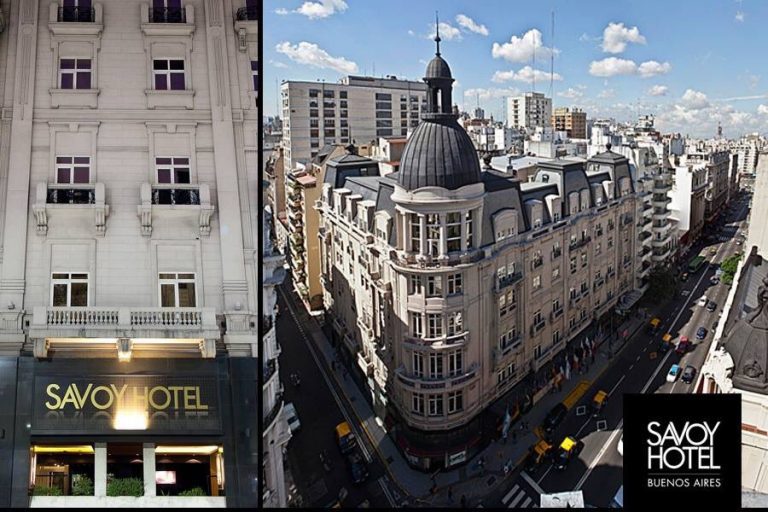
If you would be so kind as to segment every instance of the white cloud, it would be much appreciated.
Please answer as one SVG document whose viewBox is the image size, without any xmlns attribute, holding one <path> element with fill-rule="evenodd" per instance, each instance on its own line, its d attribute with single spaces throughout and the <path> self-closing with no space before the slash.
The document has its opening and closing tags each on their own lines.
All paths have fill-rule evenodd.
<svg viewBox="0 0 768 512">
<path fill-rule="evenodd" d="M 662 63 L 652 60 L 641 63 L 638 68 L 638 71 L 641 77 L 646 78 L 668 73 L 671 69 L 671 66 L 668 62 Z"/>
<path fill-rule="evenodd" d="M 597 97 L 601 99 L 605 99 L 612 98 L 615 96 L 616 92 L 614 89 L 605 89 L 599 93 Z"/>
<path fill-rule="evenodd" d="M 599 61 L 594 61 L 590 63 L 589 73 L 594 76 L 603 77 L 608 77 L 620 75 L 634 75 L 637 71 L 637 66 L 635 62 L 631 60 L 622 59 L 614 57 L 610 57 Z"/>
<path fill-rule="evenodd" d="M 529 83 L 536 81 L 544 82 L 545 81 L 550 80 L 550 73 L 542 70 L 535 70 L 530 66 L 526 66 L 515 72 L 514 70 L 506 71 L 496 71 L 491 80 L 494 82 L 499 83 L 507 81 L 515 81 Z M 564 79 L 560 74 L 554 73 L 552 75 L 552 79 L 556 81 L 560 81 Z"/>
<path fill-rule="evenodd" d="M 536 29 L 531 29 L 520 37 L 512 36 L 509 42 L 501 44 L 493 42 L 492 53 L 493 58 L 502 58 L 508 61 L 515 62 L 530 62 L 535 52 L 536 58 L 549 59 L 553 53 L 551 49 L 542 45 L 542 33 Z M 560 50 L 554 49 L 555 56 Z"/>
<path fill-rule="evenodd" d="M 669 90 L 668 86 L 662 85 L 655 85 L 648 89 L 647 94 L 651 96 L 666 96 Z"/>
<path fill-rule="evenodd" d="M 288 68 L 289 66 L 283 62 L 271 60 L 269 61 L 272 66 L 276 68 Z"/>
<path fill-rule="evenodd" d="M 306 16 L 310 19 L 320 19 L 328 17 L 336 13 L 345 11 L 348 7 L 347 3 L 343 0 L 321 0 L 318 2 L 312 2 L 308 1 L 303 3 L 295 12 Z"/>
<path fill-rule="evenodd" d="M 488 36 L 489 32 L 486 26 L 482 24 L 479 24 L 469 17 L 463 14 L 456 15 L 456 22 L 462 27 L 466 29 L 471 32 L 479 34 L 484 36 Z"/>
<path fill-rule="evenodd" d="M 411 36 L 415 36 L 416 35 L 414 31 L 409 29 L 407 33 Z"/>
<path fill-rule="evenodd" d="M 485 100 L 494 99 L 512 96 L 516 96 L 520 94 L 520 90 L 515 88 L 472 88 L 464 91 L 464 98 L 477 98 L 479 94 L 479 100 Z"/>
<path fill-rule="evenodd" d="M 722 126 L 727 136 L 737 136 L 749 132 L 764 130 L 768 127 L 768 117 L 758 116 L 753 113 L 735 110 L 730 104 L 711 103 L 706 100 L 706 96 L 696 91 L 689 90 L 689 100 L 693 100 L 696 108 L 692 107 L 684 101 L 677 104 L 659 109 L 656 117 L 657 125 L 664 132 L 678 132 L 698 137 L 712 137 L 716 132 L 719 122 Z M 764 113 L 768 113 L 768 105 L 765 105 Z M 762 114 L 759 108 L 757 113 Z"/>
<path fill-rule="evenodd" d="M 735 16 L 735 21 L 740 22 L 744 22 L 745 18 L 745 16 L 743 12 L 738 10 Z"/>
<path fill-rule="evenodd" d="M 764 104 L 760 104 L 757 109 L 758 114 L 767 115 L 768 117 L 768 105 Z"/>
<path fill-rule="evenodd" d="M 689 109 L 694 110 L 699 110 L 707 108 L 711 105 L 705 93 L 691 89 L 687 89 L 681 98 L 683 105 Z"/>
<path fill-rule="evenodd" d="M 646 44 L 646 38 L 640 34 L 639 30 L 636 26 L 631 28 L 625 27 L 623 23 L 611 23 L 604 29 L 603 36 L 602 48 L 604 52 L 617 54 L 625 51 L 627 43 Z"/>
<path fill-rule="evenodd" d="M 441 40 L 447 41 L 456 40 L 461 40 L 462 38 L 461 31 L 457 28 L 448 23 L 444 22 L 439 22 L 439 32 Z M 436 35 L 435 30 L 435 24 L 433 23 L 430 28 L 431 32 L 427 35 L 425 35 L 425 38 L 430 39 L 434 39 Z"/>
<path fill-rule="evenodd" d="M 357 64 L 342 57 L 334 57 L 330 55 L 324 50 L 320 48 L 316 44 L 303 41 L 295 45 L 287 41 L 277 44 L 275 48 L 277 52 L 282 53 L 295 62 L 323 69 L 331 69 L 343 74 L 346 73 L 358 73 L 358 68 Z"/>
<path fill-rule="evenodd" d="M 558 96 L 569 99 L 581 99 L 584 95 L 584 91 L 586 87 L 582 85 L 578 85 L 574 88 L 569 88 L 565 91 L 557 93 Z"/>
<path fill-rule="evenodd" d="M 290 13 L 287 9 L 283 8 L 279 8 L 274 10 L 274 13 L 280 15 L 287 15 Z"/>
</svg>

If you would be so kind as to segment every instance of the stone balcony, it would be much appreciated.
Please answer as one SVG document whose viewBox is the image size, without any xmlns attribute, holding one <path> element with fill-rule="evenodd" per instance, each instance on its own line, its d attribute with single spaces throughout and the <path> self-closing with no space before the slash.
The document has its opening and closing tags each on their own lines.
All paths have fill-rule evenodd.
<svg viewBox="0 0 768 512">
<path fill-rule="evenodd" d="M 121 342 L 133 345 L 155 344 L 169 347 L 174 344 L 198 346 L 204 357 L 215 357 L 215 343 L 221 336 L 214 307 L 186 308 L 116 307 L 59 307 L 42 306 L 34 307 L 28 335 L 34 341 L 36 357 L 45 357 L 50 346 L 57 345 L 72 347 L 88 344 L 106 346 L 93 348 L 113 347 Z M 130 352 L 129 347 L 122 350 Z"/>
<path fill-rule="evenodd" d="M 211 222 L 215 209 L 212 203 L 210 190 L 208 184 L 175 184 L 171 185 L 143 183 L 140 189 L 140 203 L 137 208 L 137 212 L 140 219 L 142 235 L 148 236 L 152 235 L 154 221 L 158 219 L 165 221 L 175 219 L 196 227 L 201 236 L 210 236 Z"/>
<path fill-rule="evenodd" d="M 92 225 L 94 236 L 104 236 L 106 229 L 106 222 L 110 209 L 106 202 L 106 195 L 104 183 L 62 185 L 44 182 L 38 182 L 35 191 L 35 200 L 32 207 L 35 218 L 37 235 L 47 236 L 50 224 L 70 227 L 74 224 L 85 226 Z"/>
</svg>

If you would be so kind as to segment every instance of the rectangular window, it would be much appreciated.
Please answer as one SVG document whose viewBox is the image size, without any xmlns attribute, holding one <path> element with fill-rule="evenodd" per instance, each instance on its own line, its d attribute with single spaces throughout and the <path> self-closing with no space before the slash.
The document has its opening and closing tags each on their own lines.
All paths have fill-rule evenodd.
<svg viewBox="0 0 768 512">
<path fill-rule="evenodd" d="M 428 407 L 429 405 L 428 414 L 431 416 L 443 416 L 443 395 L 428 395 Z"/>
<path fill-rule="evenodd" d="M 560 310 L 560 303 L 559 299 L 554 299 L 552 302 L 552 311 L 555 312 L 559 310 Z"/>
<path fill-rule="evenodd" d="M 157 184 L 190 184 L 190 166 L 188 157 L 157 157 L 156 162 Z"/>
<path fill-rule="evenodd" d="M 424 360 L 423 353 L 419 352 L 413 352 L 413 375 L 416 377 L 422 377 L 424 374 Z"/>
<path fill-rule="evenodd" d="M 451 212 L 446 215 L 446 228 L 447 232 L 446 236 L 447 244 L 447 252 L 456 252 L 461 250 L 461 220 L 462 218 L 461 213 L 455 212 Z"/>
<path fill-rule="evenodd" d="M 195 277 L 195 273 L 159 273 L 160 295 L 160 303 L 161 307 L 196 307 Z"/>
<path fill-rule="evenodd" d="M 60 58 L 60 83 L 59 85 L 61 89 L 91 89 L 91 59 Z"/>
<path fill-rule="evenodd" d="M 253 90 L 258 93 L 258 61 L 252 60 L 251 62 L 250 60 L 251 67 L 251 71 L 253 86 Z"/>
<path fill-rule="evenodd" d="M 560 267 L 558 266 L 556 267 L 554 267 L 552 271 L 552 279 L 553 281 L 559 278 L 560 276 Z"/>
<path fill-rule="evenodd" d="M 457 350 L 448 354 L 448 368 L 449 376 L 457 376 L 463 374 L 463 354 L 462 350 Z"/>
<path fill-rule="evenodd" d="M 582 252 L 584 253 L 581 253 L 581 263 L 582 267 L 585 267 L 588 263 L 588 256 L 586 252 Z"/>
<path fill-rule="evenodd" d="M 463 410 L 463 390 L 448 392 L 448 413 L 450 414 L 458 412 Z"/>
<path fill-rule="evenodd" d="M 419 415 L 424 415 L 424 395 L 420 393 L 413 393 L 412 398 L 412 412 Z"/>
<path fill-rule="evenodd" d="M 90 157 L 74 156 L 56 156 L 56 184 L 88 184 L 90 181 Z"/>
<path fill-rule="evenodd" d="M 427 276 L 427 297 L 442 297 L 442 276 L 437 275 L 435 276 Z"/>
<path fill-rule="evenodd" d="M 52 280 L 51 302 L 53 307 L 88 307 L 88 273 L 52 273 Z"/>
<path fill-rule="evenodd" d="M 427 214 L 426 219 L 427 250 L 429 255 L 436 256 L 440 253 L 440 217 L 436 214 Z"/>
<path fill-rule="evenodd" d="M 465 225 L 467 244 L 467 248 L 473 248 L 473 212 L 474 211 L 470 210 L 465 213 Z"/>
<path fill-rule="evenodd" d="M 419 294 L 421 290 L 421 280 L 420 276 L 416 274 L 409 275 L 409 294 Z"/>
<path fill-rule="evenodd" d="M 423 337 L 423 326 L 422 322 L 423 318 L 421 314 L 412 312 L 410 314 L 411 331 L 414 337 Z"/>
<path fill-rule="evenodd" d="M 421 228 L 419 216 L 415 214 L 410 214 L 411 245 L 410 250 L 414 252 L 420 252 L 421 234 Z"/>
<path fill-rule="evenodd" d="M 447 332 L 448 336 L 452 336 L 457 334 L 463 331 L 463 321 L 461 312 L 455 312 L 448 315 L 448 319 Z"/>
<path fill-rule="evenodd" d="M 441 314 L 434 314 L 430 313 L 427 314 L 428 326 L 428 338 L 435 338 L 443 336 L 443 318 Z"/>
<path fill-rule="evenodd" d="M 461 273 L 448 275 L 448 295 L 458 295 L 463 293 L 462 277 Z"/>
<path fill-rule="evenodd" d="M 572 273 L 576 272 L 577 268 L 577 260 L 576 256 L 572 256 L 570 259 L 570 272 Z"/>
<path fill-rule="evenodd" d="M 539 275 L 537 275 L 533 277 L 533 289 L 536 290 L 540 289 L 541 287 L 541 276 Z"/>
<path fill-rule="evenodd" d="M 440 353 L 429 353 L 430 373 L 430 378 L 443 378 L 443 355 Z"/>
<path fill-rule="evenodd" d="M 185 68 L 183 59 L 154 59 L 153 66 L 154 86 L 155 90 L 185 90 Z"/>
</svg>

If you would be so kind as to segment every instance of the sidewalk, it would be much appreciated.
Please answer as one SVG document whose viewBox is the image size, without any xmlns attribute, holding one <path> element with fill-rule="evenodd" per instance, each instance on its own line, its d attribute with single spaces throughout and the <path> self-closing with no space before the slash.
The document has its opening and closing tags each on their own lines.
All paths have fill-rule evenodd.
<svg viewBox="0 0 768 512">
<path fill-rule="evenodd" d="M 441 472 L 434 477 L 410 467 L 392 439 L 376 421 L 373 411 L 351 376 L 346 375 L 342 365 L 336 364 L 336 371 L 332 370 L 331 362 L 335 360 L 335 350 L 316 321 L 309 316 L 304 308 L 296 308 L 293 299 L 291 306 L 301 323 L 300 327 L 319 351 L 329 374 L 341 389 L 357 420 L 376 449 L 381 459 L 387 464 L 385 468 L 393 485 L 390 489 L 395 501 L 399 504 L 438 506 L 458 506 L 463 494 L 470 506 L 483 498 L 502 482 L 505 476 L 503 469 L 505 463 L 512 461 L 513 468 L 521 463 L 529 448 L 538 439 L 533 431 L 543 420 L 550 408 L 559 402 L 583 380 L 593 383 L 608 366 L 611 359 L 634 335 L 646 321 L 641 315 L 635 315 L 620 328 L 629 330 L 628 337 L 614 341 L 612 345 L 600 339 L 595 354 L 595 360 L 583 374 L 571 372 L 570 379 L 562 381 L 561 391 L 548 392 L 510 428 L 509 438 L 506 442 L 494 441 L 480 454 L 467 464 L 453 470 Z M 482 456 L 485 461 L 484 469 L 479 468 L 476 463 Z M 527 423 L 529 427 L 521 431 L 521 422 Z M 513 442 L 512 429 L 517 435 Z M 579 337 L 585 336 L 586 329 Z M 431 492 L 436 484 L 436 492 Z"/>
</svg>

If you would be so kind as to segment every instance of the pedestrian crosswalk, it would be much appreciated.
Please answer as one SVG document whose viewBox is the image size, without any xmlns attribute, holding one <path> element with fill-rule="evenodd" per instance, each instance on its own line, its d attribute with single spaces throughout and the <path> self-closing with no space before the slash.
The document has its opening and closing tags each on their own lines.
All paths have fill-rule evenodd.
<svg viewBox="0 0 768 512">
<path fill-rule="evenodd" d="M 522 488 L 519 483 L 516 483 L 507 493 L 502 499 L 503 505 L 508 508 L 538 508 L 538 498 L 529 496 L 525 489 Z"/>
</svg>

